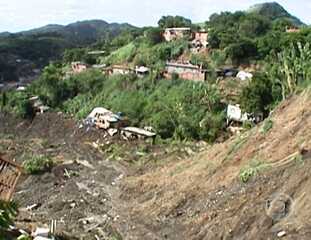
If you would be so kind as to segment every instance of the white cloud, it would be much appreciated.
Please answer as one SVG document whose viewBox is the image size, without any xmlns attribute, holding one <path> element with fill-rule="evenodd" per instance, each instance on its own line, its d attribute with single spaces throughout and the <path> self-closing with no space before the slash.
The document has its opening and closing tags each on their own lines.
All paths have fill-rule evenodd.
<svg viewBox="0 0 311 240">
<path fill-rule="evenodd" d="M 267 1 L 265 0 L 238 0 L 234 1 L 230 0 L 87 0 L 13 0 L 8 1 L 4 0 L 0 0 L 0 31 L 16 31 L 28 29 L 52 23 L 65 24 L 79 20 L 92 19 L 102 19 L 111 22 L 128 22 L 132 24 L 140 26 L 149 25 L 155 25 L 160 17 L 164 15 L 181 15 L 190 18 L 195 22 L 199 22 L 206 21 L 212 13 L 223 11 L 231 11 L 247 9 L 252 4 Z M 298 0 L 294 1 L 286 0 L 280 0 L 279 2 L 292 13 L 303 19 L 304 21 L 311 22 L 311 18 L 308 13 L 311 11 L 311 3 L 306 0 Z"/>
</svg>

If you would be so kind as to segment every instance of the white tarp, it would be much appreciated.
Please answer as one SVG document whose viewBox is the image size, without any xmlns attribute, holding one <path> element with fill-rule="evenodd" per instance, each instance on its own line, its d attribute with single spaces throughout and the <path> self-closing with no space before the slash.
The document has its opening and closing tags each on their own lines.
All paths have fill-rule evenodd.
<svg viewBox="0 0 311 240">
<path fill-rule="evenodd" d="M 253 74 L 248 72 L 242 71 L 241 71 L 237 74 L 237 78 L 238 78 L 243 81 L 247 80 L 251 80 L 253 78 Z"/>
</svg>

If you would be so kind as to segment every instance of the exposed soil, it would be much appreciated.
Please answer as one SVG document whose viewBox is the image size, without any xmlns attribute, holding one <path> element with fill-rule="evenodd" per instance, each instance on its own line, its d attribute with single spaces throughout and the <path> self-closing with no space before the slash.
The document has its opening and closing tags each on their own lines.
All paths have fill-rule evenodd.
<svg viewBox="0 0 311 240">
<path fill-rule="evenodd" d="M 21 163 L 32 154 L 49 155 L 56 164 L 51 171 L 40 175 L 24 175 L 18 185 L 14 198 L 20 205 L 20 213 L 17 219 L 17 225 L 27 229 L 37 226 L 48 225 L 51 220 L 57 220 L 57 231 L 71 239 L 159 239 L 212 239 L 235 239 L 239 240 L 258 239 L 311 239 L 311 177 L 311 95 L 309 91 L 298 96 L 294 96 L 282 103 L 272 115 L 270 119 L 272 123 L 269 129 L 264 127 L 268 120 L 257 127 L 225 142 L 211 146 L 196 144 L 185 146 L 152 145 L 144 142 L 125 142 L 118 139 L 105 139 L 102 132 L 79 128 L 79 124 L 61 114 L 51 113 L 36 117 L 32 122 L 19 120 L 4 114 L 0 114 L 0 152 L 5 152 L 8 157 Z M 245 184 L 240 179 L 240 173 L 245 170 L 255 170 Z M 30 211 L 25 208 L 34 204 L 39 204 Z M 285 231 L 285 236 L 278 237 L 281 231 Z M 204 151 L 195 153 L 203 147 Z"/>
<path fill-rule="evenodd" d="M 124 193 L 121 197 L 131 203 L 126 207 L 131 209 L 131 221 L 133 225 L 143 226 L 154 234 L 155 239 L 276 239 L 281 230 L 287 233 L 282 239 L 311 239 L 311 200 L 310 178 L 311 162 L 311 102 L 310 91 L 300 96 L 295 96 L 284 102 L 271 116 L 272 128 L 265 132 L 263 127 L 265 123 L 240 136 L 214 146 L 204 152 L 185 160 L 172 162 L 151 172 L 138 176 L 128 177 L 123 184 Z M 239 176 L 241 169 L 248 167 L 253 161 L 265 167 L 245 184 L 240 181 Z M 276 207 L 279 202 L 283 208 L 281 210 Z M 139 230 L 133 229 L 134 234 L 139 235 Z"/>
</svg>

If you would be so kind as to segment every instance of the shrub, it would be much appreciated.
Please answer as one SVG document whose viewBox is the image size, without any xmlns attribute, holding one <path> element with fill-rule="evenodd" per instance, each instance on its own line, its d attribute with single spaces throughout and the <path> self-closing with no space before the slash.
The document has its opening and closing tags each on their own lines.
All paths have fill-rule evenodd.
<svg viewBox="0 0 311 240">
<path fill-rule="evenodd" d="M 243 110 L 250 113 L 263 113 L 265 117 L 268 115 L 271 108 L 277 101 L 281 100 L 281 94 L 279 90 L 274 88 L 272 81 L 265 75 L 256 75 L 252 81 L 246 86 L 242 90 L 240 97 L 240 103 Z"/>
<path fill-rule="evenodd" d="M 17 212 L 17 207 L 16 203 L 12 202 L 8 203 L 0 200 L 0 235 L 0 239 L 5 236 L 1 236 L 2 231 L 1 230 L 2 229 L 7 229 L 12 222 L 12 219 L 16 216 Z"/>
<path fill-rule="evenodd" d="M 241 170 L 239 175 L 240 179 L 243 183 L 247 183 L 250 179 L 259 173 L 259 172 L 268 167 L 268 165 L 262 162 L 256 161 L 257 160 L 252 160 L 249 166 L 246 167 L 242 169 Z"/>
<path fill-rule="evenodd" d="M 8 110 L 23 118 L 31 118 L 33 117 L 35 113 L 33 108 L 29 100 L 29 96 L 27 93 L 23 92 L 11 91 L 6 96 L 6 103 L 4 107 L 3 105 L 3 108 Z"/>
<path fill-rule="evenodd" d="M 273 121 L 271 119 L 267 119 L 264 123 L 264 124 L 261 129 L 260 132 L 264 134 L 268 133 L 273 127 Z"/>
<path fill-rule="evenodd" d="M 51 169 L 53 165 L 53 160 L 46 156 L 31 156 L 30 158 L 25 161 L 23 165 L 27 173 L 32 174 L 38 174 L 43 173 L 50 170 Z"/>
</svg>

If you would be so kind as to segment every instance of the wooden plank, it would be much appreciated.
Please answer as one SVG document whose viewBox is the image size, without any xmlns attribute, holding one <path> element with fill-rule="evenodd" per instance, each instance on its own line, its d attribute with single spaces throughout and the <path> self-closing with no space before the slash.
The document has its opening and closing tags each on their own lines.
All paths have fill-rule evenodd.
<svg viewBox="0 0 311 240">
<path fill-rule="evenodd" d="M 21 175 L 22 171 L 22 167 L 16 163 L 12 161 L 7 160 L 0 156 L 0 200 L 9 201 L 10 201 L 15 190 L 18 180 Z"/>
</svg>

